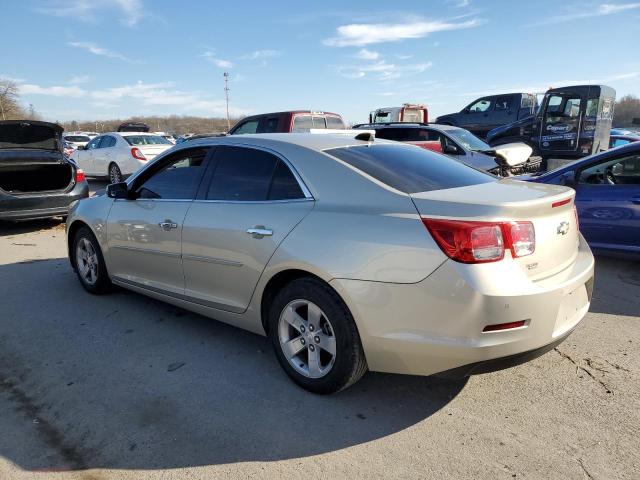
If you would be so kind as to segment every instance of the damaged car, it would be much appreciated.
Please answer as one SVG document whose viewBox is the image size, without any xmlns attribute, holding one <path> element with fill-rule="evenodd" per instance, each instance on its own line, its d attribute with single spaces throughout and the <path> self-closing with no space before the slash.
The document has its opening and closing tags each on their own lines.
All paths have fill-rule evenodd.
<svg viewBox="0 0 640 480">
<path fill-rule="evenodd" d="M 20 220 L 66 216 L 71 203 L 79 199 L 89 197 L 89 187 L 83 171 L 69 158 L 63 153 L 62 127 L 54 123 L 27 120 L 0 121 L 0 220 Z"/>
</svg>

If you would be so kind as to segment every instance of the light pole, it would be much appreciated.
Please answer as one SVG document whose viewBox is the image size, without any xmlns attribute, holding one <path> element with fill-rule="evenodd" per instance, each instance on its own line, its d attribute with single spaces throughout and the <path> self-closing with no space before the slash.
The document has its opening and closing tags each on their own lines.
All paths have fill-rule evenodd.
<svg viewBox="0 0 640 480">
<path fill-rule="evenodd" d="M 226 109 L 227 127 L 227 131 L 231 130 L 230 129 L 229 108 L 229 92 L 230 90 L 228 86 L 229 73 L 228 72 L 224 72 L 223 77 L 224 75 L 225 84 L 224 91 L 225 89 Z"/>
</svg>

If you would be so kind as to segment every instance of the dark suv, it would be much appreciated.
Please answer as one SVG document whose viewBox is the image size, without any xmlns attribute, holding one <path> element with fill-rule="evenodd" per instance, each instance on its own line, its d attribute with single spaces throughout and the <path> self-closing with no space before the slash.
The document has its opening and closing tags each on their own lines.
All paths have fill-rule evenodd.
<svg viewBox="0 0 640 480">
<path fill-rule="evenodd" d="M 291 111 L 270 113 L 255 115 L 243 118 L 228 132 L 229 135 L 240 134 L 271 133 L 307 132 L 311 129 L 346 129 L 345 123 L 340 115 L 328 112 L 318 112 L 306 110 L 300 110 L 298 111 Z"/>
<path fill-rule="evenodd" d="M 537 110 L 538 104 L 536 95 L 525 93 L 513 93 L 507 94 L 488 96 L 477 99 L 457 113 L 443 115 L 437 118 L 435 123 L 461 127 L 484 139 L 489 131 L 499 126 L 511 123 L 534 114 Z"/>
</svg>

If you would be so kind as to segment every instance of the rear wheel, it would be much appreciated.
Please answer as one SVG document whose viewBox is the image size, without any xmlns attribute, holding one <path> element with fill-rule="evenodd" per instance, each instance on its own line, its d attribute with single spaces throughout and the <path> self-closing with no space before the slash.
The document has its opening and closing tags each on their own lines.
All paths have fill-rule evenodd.
<svg viewBox="0 0 640 480">
<path fill-rule="evenodd" d="M 109 172 L 108 170 L 110 184 L 111 183 L 118 183 L 123 181 L 122 173 L 121 172 L 117 164 L 113 163 L 112 162 L 109 166 Z"/>
<path fill-rule="evenodd" d="M 99 294 L 108 291 L 111 286 L 111 282 L 108 276 L 103 256 L 97 240 L 91 231 L 86 226 L 79 229 L 74 238 L 73 245 L 73 252 L 76 271 L 78 277 L 83 287 L 90 293 Z"/>
<path fill-rule="evenodd" d="M 367 370 L 367 366 L 356 325 L 349 311 L 337 294 L 326 284 L 314 278 L 302 278 L 292 282 L 277 294 L 269 309 L 269 333 L 279 362 L 288 375 L 300 386 L 315 393 L 326 394 L 334 393 L 346 388 L 358 381 Z"/>
</svg>

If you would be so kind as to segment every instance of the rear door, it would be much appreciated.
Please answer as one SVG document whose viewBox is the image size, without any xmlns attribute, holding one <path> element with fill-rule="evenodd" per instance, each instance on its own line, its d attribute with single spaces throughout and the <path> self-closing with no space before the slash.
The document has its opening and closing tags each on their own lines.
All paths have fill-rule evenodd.
<svg viewBox="0 0 640 480">
<path fill-rule="evenodd" d="M 222 146 L 217 148 L 205 182 L 185 219 L 182 238 L 182 250 L 187 297 L 194 302 L 215 308 L 238 313 L 243 312 L 247 308 L 255 287 L 267 263 L 280 243 L 313 207 L 313 199 L 286 161 L 272 152 L 252 147 Z"/>
<path fill-rule="evenodd" d="M 184 219 L 194 199 L 205 169 L 208 149 L 204 148 L 183 149 L 166 158 L 144 177 L 134 181 L 132 188 L 136 193 L 137 199 L 114 199 L 107 221 L 107 238 L 110 273 L 116 279 L 129 284 L 173 295 L 184 295 L 184 279 L 181 255 L 181 239 Z"/>
<path fill-rule="evenodd" d="M 493 111 L 487 118 L 486 131 L 485 133 L 494 128 L 511 123 L 517 119 L 518 106 L 515 101 L 519 98 L 517 95 L 499 95 L 495 99 Z"/>
<path fill-rule="evenodd" d="M 640 251 L 640 153 L 623 155 L 613 159 L 609 158 L 576 173 L 576 205 L 578 210 L 581 230 L 587 240 L 592 246 L 602 248 L 619 248 Z"/>
</svg>

